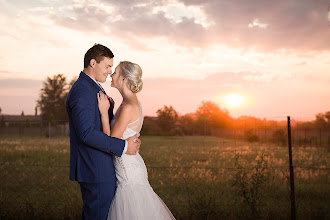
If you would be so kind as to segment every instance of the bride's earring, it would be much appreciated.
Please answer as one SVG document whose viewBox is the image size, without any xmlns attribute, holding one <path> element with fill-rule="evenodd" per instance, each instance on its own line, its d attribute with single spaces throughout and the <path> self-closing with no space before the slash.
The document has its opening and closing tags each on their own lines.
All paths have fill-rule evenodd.
<svg viewBox="0 0 330 220">
<path fill-rule="evenodd" d="M 125 79 L 124 77 L 121 81 L 120 79 L 120 84 L 122 88 L 122 84 Z"/>
</svg>

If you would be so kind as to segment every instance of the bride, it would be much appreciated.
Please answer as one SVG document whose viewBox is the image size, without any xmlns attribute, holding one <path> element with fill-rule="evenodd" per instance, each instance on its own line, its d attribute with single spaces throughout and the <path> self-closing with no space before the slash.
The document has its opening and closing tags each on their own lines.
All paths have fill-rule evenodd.
<svg viewBox="0 0 330 220">
<path fill-rule="evenodd" d="M 144 220 L 175 219 L 165 204 L 153 190 L 149 183 L 148 178 L 147 169 L 143 160 L 138 151 L 136 155 L 129 155 L 125 154 L 120 157 L 114 156 L 113 160 L 115 168 L 117 181 L 117 188 L 108 213 L 108 219 L 114 220 L 115 219 L 131 220 L 139 219 Z M 123 100 L 114 117 L 111 123 L 111 132 L 110 129 L 108 111 L 110 104 L 106 95 L 102 92 L 98 93 L 98 104 L 101 116 L 102 126 L 103 132 L 110 136 L 119 138 L 126 139 L 140 132 L 143 122 L 142 106 L 137 97 L 136 93 L 142 89 L 142 70 L 139 65 L 127 61 L 123 61 L 115 68 L 115 72 L 111 75 L 112 79 L 111 86 L 118 89 L 122 96 Z"/>
</svg>

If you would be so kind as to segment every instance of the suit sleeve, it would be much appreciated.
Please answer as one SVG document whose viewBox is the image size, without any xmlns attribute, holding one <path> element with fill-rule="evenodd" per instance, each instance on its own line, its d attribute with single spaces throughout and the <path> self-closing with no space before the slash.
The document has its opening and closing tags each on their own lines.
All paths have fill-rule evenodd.
<svg viewBox="0 0 330 220">
<path fill-rule="evenodd" d="M 69 111 L 71 111 L 72 122 L 76 133 L 80 140 L 88 146 L 104 152 L 110 153 L 120 157 L 122 155 L 125 145 L 125 141 L 120 139 L 108 136 L 96 128 L 96 121 L 97 113 L 95 109 L 96 101 L 96 93 L 94 98 L 92 97 L 93 93 L 92 93 L 85 88 L 76 88 L 76 90 L 72 92 L 71 96 L 69 100 Z"/>
</svg>

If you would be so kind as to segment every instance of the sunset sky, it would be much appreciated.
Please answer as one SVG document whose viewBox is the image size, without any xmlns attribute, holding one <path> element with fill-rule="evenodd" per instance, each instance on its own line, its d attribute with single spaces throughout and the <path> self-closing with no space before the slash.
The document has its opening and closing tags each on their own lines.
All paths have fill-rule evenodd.
<svg viewBox="0 0 330 220">
<path fill-rule="evenodd" d="M 218 0 L 147 0 L 143 1 L 125 0 L 38 0 L 32 1 L 0 0 L 0 106 L 3 114 L 34 114 L 34 110 L 42 84 L 47 76 L 63 73 L 69 81 L 83 69 L 83 58 L 86 51 L 95 43 L 100 43 L 110 48 L 115 53 L 114 65 L 125 59 L 139 64 L 143 70 L 144 88 L 139 96 L 146 115 L 156 115 L 156 110 L 166 105 L 171 105 L 181 114 L 195 112 L 202 101 L 213 101 L 229 111 L 233 117 L 248 115 L 263 118 L 284 118 L 288 115 L 304 120 L 312 120 L 317 113 L 330 111 L 330 0 L 240 0 L 236 1 Z M 110 87 L 110 76 L 103 85 L 109 96 L 113 95 L 118 104 L 120 100 L 118 92 Z"/>
</svg>

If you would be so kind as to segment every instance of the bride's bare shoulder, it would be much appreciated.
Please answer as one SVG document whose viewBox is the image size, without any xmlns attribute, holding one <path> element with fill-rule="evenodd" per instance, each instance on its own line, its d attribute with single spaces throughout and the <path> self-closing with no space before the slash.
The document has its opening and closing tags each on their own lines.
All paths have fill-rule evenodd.
<svg viewBox="0 0 330 220">
<path fill-rule="evenodd" d="M 134 109 L 134 104 L 132 103 L 126 103 L 121 107 L 121 111 L 124 113 L 132 113 L 133 112 L 135 108 Z"/>
<path fill-rule="evenodd" d="M 121 114 L 125 115 L 125 116 L 129 117 L 129 121 L 133 121 L 135 120 L 138 115 L 139 117 L 139 108 L 140 108 L 138 103 L 131 102 L 127 102 L 129 103 L 125 103 L 122 107 L 121 110 Z"/>
</svg>

